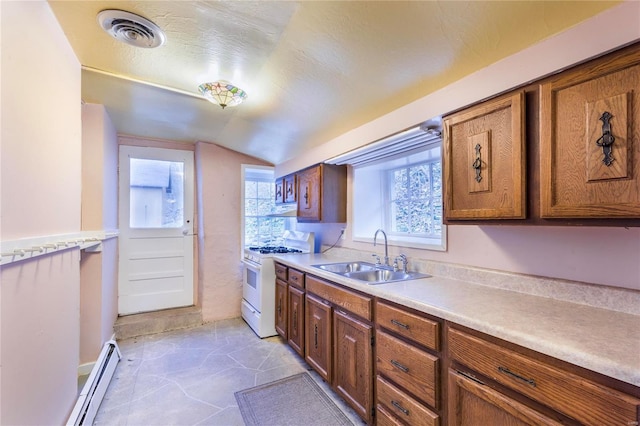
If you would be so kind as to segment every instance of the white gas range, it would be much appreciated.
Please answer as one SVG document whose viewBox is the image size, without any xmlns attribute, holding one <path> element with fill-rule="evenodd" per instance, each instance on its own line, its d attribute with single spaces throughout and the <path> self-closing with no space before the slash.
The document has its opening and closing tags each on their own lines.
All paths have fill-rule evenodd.
<svg viewBox="0 0 640 426">
<path fill-rule="evenodd" d="M 294 231 L 285 231 L 282 240 L 282 245 L 257 246 L 244 249 L 243 296 L 241 310 L 243 319 L 247 322 L 257 335 L 262 338 L 276 335 L 275 324 L 275 270 L 273 256 L 280 254 L 306 254 L 314 251 L 314 233 Z"/>
</svg>

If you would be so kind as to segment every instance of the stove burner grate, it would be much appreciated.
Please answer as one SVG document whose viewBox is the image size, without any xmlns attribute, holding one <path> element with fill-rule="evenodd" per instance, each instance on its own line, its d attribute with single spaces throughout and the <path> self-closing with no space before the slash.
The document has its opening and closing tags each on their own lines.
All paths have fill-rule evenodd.
<svg viewBox="0 0 640 426">
<path fill-rule="evenodd" d="M 301 253 L 302 251 L 298 249 L 281 246 L 250 246 L 249 250 L 258 252 L 262 254 L 279 253 L 279 254 L 286 253 Z"/>
</svg>

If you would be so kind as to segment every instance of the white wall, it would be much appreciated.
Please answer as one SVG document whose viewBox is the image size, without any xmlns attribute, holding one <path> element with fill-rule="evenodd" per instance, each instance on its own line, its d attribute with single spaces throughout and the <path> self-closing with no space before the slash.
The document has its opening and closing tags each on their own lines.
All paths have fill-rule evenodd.
<svg viewBox="0 0 640 426">
<path fill-rule="evenodd" d="M 640 228 L 634 228 L 539 226 L 453 225 L 448 227 L 448 249 L 446 253 L 392 247 L 393 254 L 401 252 L 419 258 L 541 276 L 559 278 L 640 290 Z M 276 167 L 276 175 L 281 176 L 413 126 L 428 119 L 465 106 L 576 63 L 640 39 L 640 2 L 627 1 L 568 30 L 470 75 L 446 87 L 334 139 L 300 157 Z M 299 224 L 298 229 L 315 231 L 325 245 L 333 244 L 339 234 L 340 224 L 318 225 Z M 380 252 L 372 244 L 356 243 L 348 240 L 338 243 L 343 246 L 372 252 Z M 615 28 L 615 31 L 601 31 L 602 28 Z"/>
<path fill-rule="evenodd" d="M 38 2 L 1 2 L 2 57 L 1 62 L 1 188 L 2 194 L 0 237 L 2 241 L 55 234 L 76 233 L 80 231 L 81 164 L 80 65 L 47 3 Z M 75 403 L 77 389 L 77 370 L 79 359 L 79 249 L 69 249 L 52 255 L 10 264 L 0 270 L 1 289 L 0 424 L 63 424 Z"/>
<path fill-rule="evenodd" d="M 117 134 L 103 105 L 84 104 L 82 111 L 82 231 L 110 231 L 117 228 L 118 201 L 117 184 L 118 139 Z M 117 318 L 117 238 L 103 241 L 102 252 L 83 252 L 81 256 L 81 273 L 80 364 L 95 363 L 103 344 L 113 336 L 113 326 Z"/>
</svg>

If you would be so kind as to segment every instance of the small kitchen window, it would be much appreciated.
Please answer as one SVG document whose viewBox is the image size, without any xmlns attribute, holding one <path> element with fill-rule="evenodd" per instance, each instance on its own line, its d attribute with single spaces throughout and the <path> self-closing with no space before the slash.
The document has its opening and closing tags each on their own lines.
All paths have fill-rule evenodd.
<svg viewBox="0 0 640 426">
<path fill-rule="evenodd" d="M 372 242 L 376 230 L 381 228 L 387 233 L 389 245 L 442 251 L 446 251 L 446 227 L 443 223 L 441 140 L 439 131 L 426 132 L 422 126 L 401 133 L 363 148 L 328 161 L 339 164 L 350 164 L 352 168 L 352 237 L 354 241 Z"/>
<path fill-rule="evenodd" d="M 286 228 L 286 218 L 269 216 L 275 212 L 275 186 L 274 171 L 272 167 L 255 166 L 243 165 L 243 189 L 242 208 L 243 242 L 244 247 L 269 244 L 275 241 L 283 235 Z"/>
</svg>

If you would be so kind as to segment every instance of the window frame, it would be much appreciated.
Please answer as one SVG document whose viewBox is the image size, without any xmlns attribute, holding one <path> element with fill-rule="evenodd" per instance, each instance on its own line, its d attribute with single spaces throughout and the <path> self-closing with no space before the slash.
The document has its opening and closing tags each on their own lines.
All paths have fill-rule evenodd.
<svg viewBox="0 0 640 426">
<path fill-rule="evenodd" d="M 409 248 L 437 251 L 447 251 L 447 226 L 442 218 L 441 232 L 440 236 L 428 236 L 424 234 L 400 234 L 386 231 L 391 229 L 389 223 L 391 212 L 390 196 L 388 195 L 389 187 L 387 173 L 391 170 L 406 168 L 418 164 L 439 161 L 442 169 L 442 141 L 438 140 L 405 152 L 365 164 L 351 166 L 353 214 L 351 218 L 353 222 L 351 239 L 355 242 L 373 243 L 374 228 L 370 233 L 371 225 L 360 226 L 357 224 L 358 216 L 356 204 L 369 184 L 363 184 L 357 177 L 359 169 L 363 173 L 377 173 L 377 180 L 380 186 L 379 191 L 369 189 L 367 193 L 369 197 L 373 195 L 379 199 L 379 204 L 383 211 L 379 213 L 380 217 L 379 227 L 383 228 L 387 234 L 388 240 L 388 245 Z M 428 157 L 422 160 L 408 161 L 409 157 L 423 154 Z M 391 162 L 407 159 L 407 163 L 401 166 L 392 166 Z M 380 169 L 373 172 L 364 172 L 369 168 L 374 171 L 376 166 Z M 368 180 L 363 177 L 363 181 L 376 180 L 370 176 Z M 428 158 L 430 155 L 436 155 L 433 159 Z M 441 189 L 442 204 L 444 195 Z M 362 228 L 367 231 L 364 236 Z M 386 167 L 385 163 L 390 163 Z"/>
<path fill-rule="evenodd" d="M 248 179 L 248 170 L 263 170 L 266 172 L 272 172 L 272 178 L 258 179 L 254 181 L 263 182 L 270 182 L 275 188 L 275 178 L 273 177 L 274 167 L 243 164 L 241 168 L 241 227 L 240 239 L 241 257 L 244 251 L 248 246 L 246 240 L 246 220 L 248 216 L 246 216 L 246 183 Z M 275 196 L 272 197 L 273 207 L 269 215 L 251 216 L 248 217 L 265 218 L 269 218 L 275 220 L 283 220 L 283 218 L 273 216 L 269 216 L 274 213 L 275 205 Z M 283 224 L 285 230 L 287 227 L 286 220 Z M 272 237 L 280 237 L 276 236 L 272 235 Z"/>
</svg>

